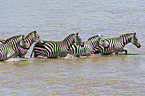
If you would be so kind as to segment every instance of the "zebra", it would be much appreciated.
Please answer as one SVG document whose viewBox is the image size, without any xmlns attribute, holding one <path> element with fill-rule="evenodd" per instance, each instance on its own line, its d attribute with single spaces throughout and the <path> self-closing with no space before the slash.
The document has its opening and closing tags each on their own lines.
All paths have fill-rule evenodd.
<svg viewBox="0 0 145 96">
<path fill-rule="evenodd" d="M 19 47 L 18 51 L 19 49 L 19 56 L 18 54 L 19 58 L 24 58 L 27 52 L 30 48 L 34 42 L 38 42 L 43 43 L 44 40 L 38 35 L 36 31 L 33 31 L 29 33 L 24 37 L 25 42 L 28 44 L 29 44 L 29 48 L 25 49 L 27 48 Z M 10 38 L 6 40 L 0 40 L 0 44 L 4 44 L 8 42 L 8 41 L 12 39 L 13 38 Z"/>
<path fill-rule="evenodd" d="M 44 43 L 37 43 L 35 44 L 32 52 L 30 57 L 32 57 L 34 51 L 34 58 L 39 57 L 54 58 L 61 57 L 65 57 L 68 53 L 68 49 L 70 46 L 71 45 L 75 43 L 79 45 L 80 44 L 81 46 L 82 41 L 80 37 L 77 35 L 80 33 L 75 33 L 71 34 L 64 39 L 64 40 L 56 42 L 57 41 L 44 41 Z"/>
<path fill-rule="evenodd" d="M 29 43 L 29 48 L 26 49 L 22 47 L 19 48 L 19 56 L 20 58 L 24 58 L 27 52 L 30 48 L 34 42 L 36 42 L 43 43 L 44 41 L 37 33 L 36 31 L 31 31 L 33 32 L 27 33 L 29 34 L 25 36 L 24 39 L 27 43 L 28 45 Z"/>
<path fill-rule="evenodd" d="M 16 35 L 18 36 L 14 36 L 10 38 L 5 41 L 7 43 L 0 45 L 0 61 L 2 61 L 6 60 L 10 58 L 17 57 L 19 54 L 19 49 L 18 51 L 19 47 L 21 47 L 25 49 L 29 48 L 29 44 L 27 44 L 24 40 L 24 35 Z"/>
<path fill-rule="evenodd" d="M 81 46 L 76 44 L 75 42 L 69 49 L 71 50 L 69 50 L 69 54 L 73 55 L 74 57 L 87 56 L 91 56 L 92 53 L 93 55 L 93 50 L 98 46 L 100 45 L 106 47 L 108 47 L 109 43 L 104 39 L 102 35 L 98 34 L 100 35 L 96 35 L 91 37 L 86 41 L 85 40 Z"/>
<path fill-rule="evenodd" d="M 142 47 L 141 46 L 141 45 L 138 40 L 136 36 L 136 32 L 131 32 L 133 33 L 129 33 L 118 36 L 120 37 L 114 38 L 110 38 L 104 39 L 109 42 L 109 46 L 110 47 L 106 48 L 100 45 L 99 46 L 95 48 L 94 53 L 94 54 L 99 53 L 103 54 L 104 55 L 108 55 L 113 53 L 118 54 L 119 52 L 123 52 L 124 50 L 125 54 L 127 54 L 127 50 L 123 48 L 125 47 L 125 45 L 129 44 L 127 43 L 132 43 L 133 44 L 138 48 Z"/>
</svg>

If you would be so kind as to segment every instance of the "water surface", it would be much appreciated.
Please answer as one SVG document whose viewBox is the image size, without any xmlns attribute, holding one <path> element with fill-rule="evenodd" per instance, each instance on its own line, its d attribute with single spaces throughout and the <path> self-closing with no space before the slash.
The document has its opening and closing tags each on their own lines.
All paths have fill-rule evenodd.
<svg viewBox="0 0 145 96">
<path fill-rule="evenodd" d="M 0 95 L 5 96 L 48 96 L 75 96 L 86 95 L 90 96 L 107 95 L 138 95 L 140 96 L 145 94 L 145 54 L 144 40 L 145 34 L 144 32 L 145 28 L 144 26 L 145 24 L 144 20 L 145 16 L 145 2 L 141 0 L 127 0 L 123 1 L 117 0 L 86 0 L 88 1 L 80 0 L 52 0 L 54 1 L 47 0 L 43 1 L 37 0 L 1 0 L 0 7 L 0 39 L 6 39 L 12 36 L 20 34 L 27 34 L 35 29 L 41 37 L 45 40 L 49 40 L 58 41 L 63 40 L 65 37 L 74 32 L 79 32 L 79 34 L 84 41 L 88 39 L 89 37 L 97 34 L 101 34 L 106 38 L 114 37 L 134 31 L 137 32 L 137 36 L 142 46 L 139 50 L 134 45 L 130 44 L 126 46 L 129 53 L 128 55 L 109 55 L 107 56 L 95 55 L 88 57 L 84 57 L 78 58 L 70 57 L 54 59 L 35 59 L 33 58 L 29 59 L 32 50 L 31 48 L 26 55 L 27 59 L 11 59 L 0 63 Z"/>
</svg>

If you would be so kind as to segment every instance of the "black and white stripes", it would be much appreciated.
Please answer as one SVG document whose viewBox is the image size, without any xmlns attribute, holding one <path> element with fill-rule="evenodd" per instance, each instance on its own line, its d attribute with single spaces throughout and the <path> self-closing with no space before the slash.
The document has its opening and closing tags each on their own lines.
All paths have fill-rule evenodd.
<svg viewBox="0 0 145 96">
<path fill-rule="evenodd" d="M 85 40 L 81 46 L 76 44 L 74 44 L 70 47 L 69 54 L 76 56 L 74 57 L 87 56 L 91 56 L 92 53 L 93 55 L 93 51 L 96 47 L 100 45 L 104 47 L 108 47 L 109 43 L 100 35 L 95 35 L 97 36 L 90 37 L 86 42 Z"/>
<path fill-rule="evenodd" d="M 43 43 L 43 39 L 41 39 L 41 38 L 37 33 L 36 31 L 31 31 L 33 32 L 28 33 L 28 35 L 24 36 L 23 40 L 24 38 L 24 41 L 30 46 L 27 48 L 20 47 L 18 48 L 19 52 L 19 55 L 17 55 L 21 58 L 24 58 L 27 52 L 30 48 L 31 46 L 34 42 L 38 42 Z M 1 45 L 4 44 L 8 42 L 12 39 L 14 38 L 12 37 L 10 38 L 9 38 L 6 40 L 0 40 L 0 43 Z"/>
<path fill-rule="evenodd" d="M 108 55 L 113 53 L 118 54 L 118 52 L 125 51 L 127 55 L 127 50 L 123 49 L 125 46 L 126 45 L 129 43 L 135 44 L 134 45 L 138 48 L 142 47 L 141 46 L 141 45 L 138 41 L 137 36 L 136 38 L 136 33 L 127 33 L 129 34 L 125 34 L 120 36 L 116 38 L 110 38 L 104 39 L 109 42 L 109 46 L 110 47 L 106 48 L 100 45 L 97 47 L 96 48 L 94 51 L 94 53 L 101 53 L 105 55 Z"/>
<path fill-rule="evenodd" d="M 118 54 L 118 52 L 126 51 L 125 52 L 127 55 L 127 50 L 124 49 L 125 45 L 129 44 L 127 43 L 131 43 L 133 44 L 138 48 L 142 47 L 141 46 L 141 45 L 138 41 L 137 36 L 136 38 L 136 33 L 132 32 L 133 33 L 124 34 L 116 38 L 109 38 L 105 39 L 100 35 L 96 35 L 91 37 L 86 41 L 82 42 L 81 38 L 77 35 L 80 33 L 75 33 L 71 34 L 61 41 L 45 41 L 40 38 L 36 31 L 32 31 L 27 35 L 26 36 L 22 35 L 12 36 L 14 37 L 9 38 L 6 40 L 0 40 L 0 61 L 2 61 L 10 58 L 21 57 L 19 58 L 25 57 L 25 56 L 31 45 L 35 42 L 36 42 L 34 46 L 30 57 L 38 58 L 36 57 L 51 58 L 64 57 L 68 55 L 66 54 L 70 54 L 76 57 L 85 56 L 91 56 L 92 54 L 96 54 L 100 53 L 104 55 L 108 55 L 113 53 Z"/>
<path fill-rule="evenodd" d="M 51 58 L 55 58 L 59 56 L 60 57 L 64 57 L 68 54 L 68 50 L 71 45 L 75 43 L 79 45 L 82 43 L 81 39 L 78 35 L 78 33 L 74 33 L 76 34 L 71 34 L 68 36 L 62 41 L 54 42 L 56 41 L 44 41 L 44 43 L 36 43 L 32 52 L 31 56 L 32 56 L 34 51 L 34 57 L 44 57 Z"/>
<path fill-rule="evenodd" d="M 5 44 L 2 44 L 0 47 L 0 59 L 1 61 L 5 60 L 9 58 L 12 58 L 13 56 L 13 58 L 18 56 L 19 54 L 19 47 L 26 48 L 30 47 L 29 46 L 24 40 L 24 35 L 20 35 L 12 37 L 10 39 L 6 40 Z"/>
<path fill-rule="evenodd" d="M 24 37 L 24 39 L 30 47 L 26 49 L 22 48 L 23 47 L 19 48 L 19 54 L 20 52 L 19 56 L 20 58 L 24 58 L 27 52 L 30 48 L 33 43 L 36 42 L 43 43 L 43 39 L 41 39 L 41 38 L 37 33 L 38 32 L 34 31 L 31 32 L 27 35 Z"/>
</svg>

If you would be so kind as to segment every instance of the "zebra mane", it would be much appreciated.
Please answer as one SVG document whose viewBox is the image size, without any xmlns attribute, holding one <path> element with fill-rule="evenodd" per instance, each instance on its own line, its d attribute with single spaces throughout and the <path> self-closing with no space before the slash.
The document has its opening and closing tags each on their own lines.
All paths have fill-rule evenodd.
<svg viewBox="0 0 145 96">
<path fill-rule="evenodd" d="M 72 36 L 77 35 L 78 35 L 78 33 L 74 33 L 72 34 L 71 34 L 64 39 L 63 41 L 64 41 Z"/>
<path fill-rule="evenodd" d="M 36 31 L 33 31 L 29 33 L 24 37 L 26 38 L 32 34 L 34 34 L 32 33 L 36 34 Z"/>
<path fill-rule="evenodd" d="M 136 32 L 131 32 L 133 33 L 129 33 L 118 36 L 120 37 L 128 36 L 135 35 L 136 35 Z"/>
<path fill-rule="evenodd" d="M 89 38 L 88 41 L 96 38 L 97 37 L 103 37 L 103 36 L 99 34 L 97 35 L 96 35 L 92 37 Z"/>
<path fill-rule="evenodd" d="M 18 38 L 22 36 L 24 37 L 24 35 L 18 35 L 16 36 L 12 36 L 14 37 L 9 38 L 4 42 L 5 44 L 14 39 Z"/>
</svg>

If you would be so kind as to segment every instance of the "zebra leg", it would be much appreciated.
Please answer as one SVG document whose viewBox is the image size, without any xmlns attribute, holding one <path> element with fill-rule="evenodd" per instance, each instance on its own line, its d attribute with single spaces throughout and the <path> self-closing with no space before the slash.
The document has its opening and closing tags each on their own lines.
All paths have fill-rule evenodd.
<svg viewBox="0 0 145 96">
<path fill-rule="evenodd" d="M 125 52 L 125 54 L 127 54 L 127 50 L 125 49 L 123 49 L 119 52 Z"/>
<path fill-rule="evenodd" d="M 123 49 L 119 52 L 125 52 L 125 54 L 127 54 L 127 50 L 125 49 Z M 117 54 L 119 53 L 118 51 Z M 116 53 L 115 52 L 115 54 L 116 54 Z"/>
<path fill-rule="evenodd" d="M 125 49 L 121 50 L 126 52 L 124 53 L 127 54 L 127 50 Z"/>
</svg>

